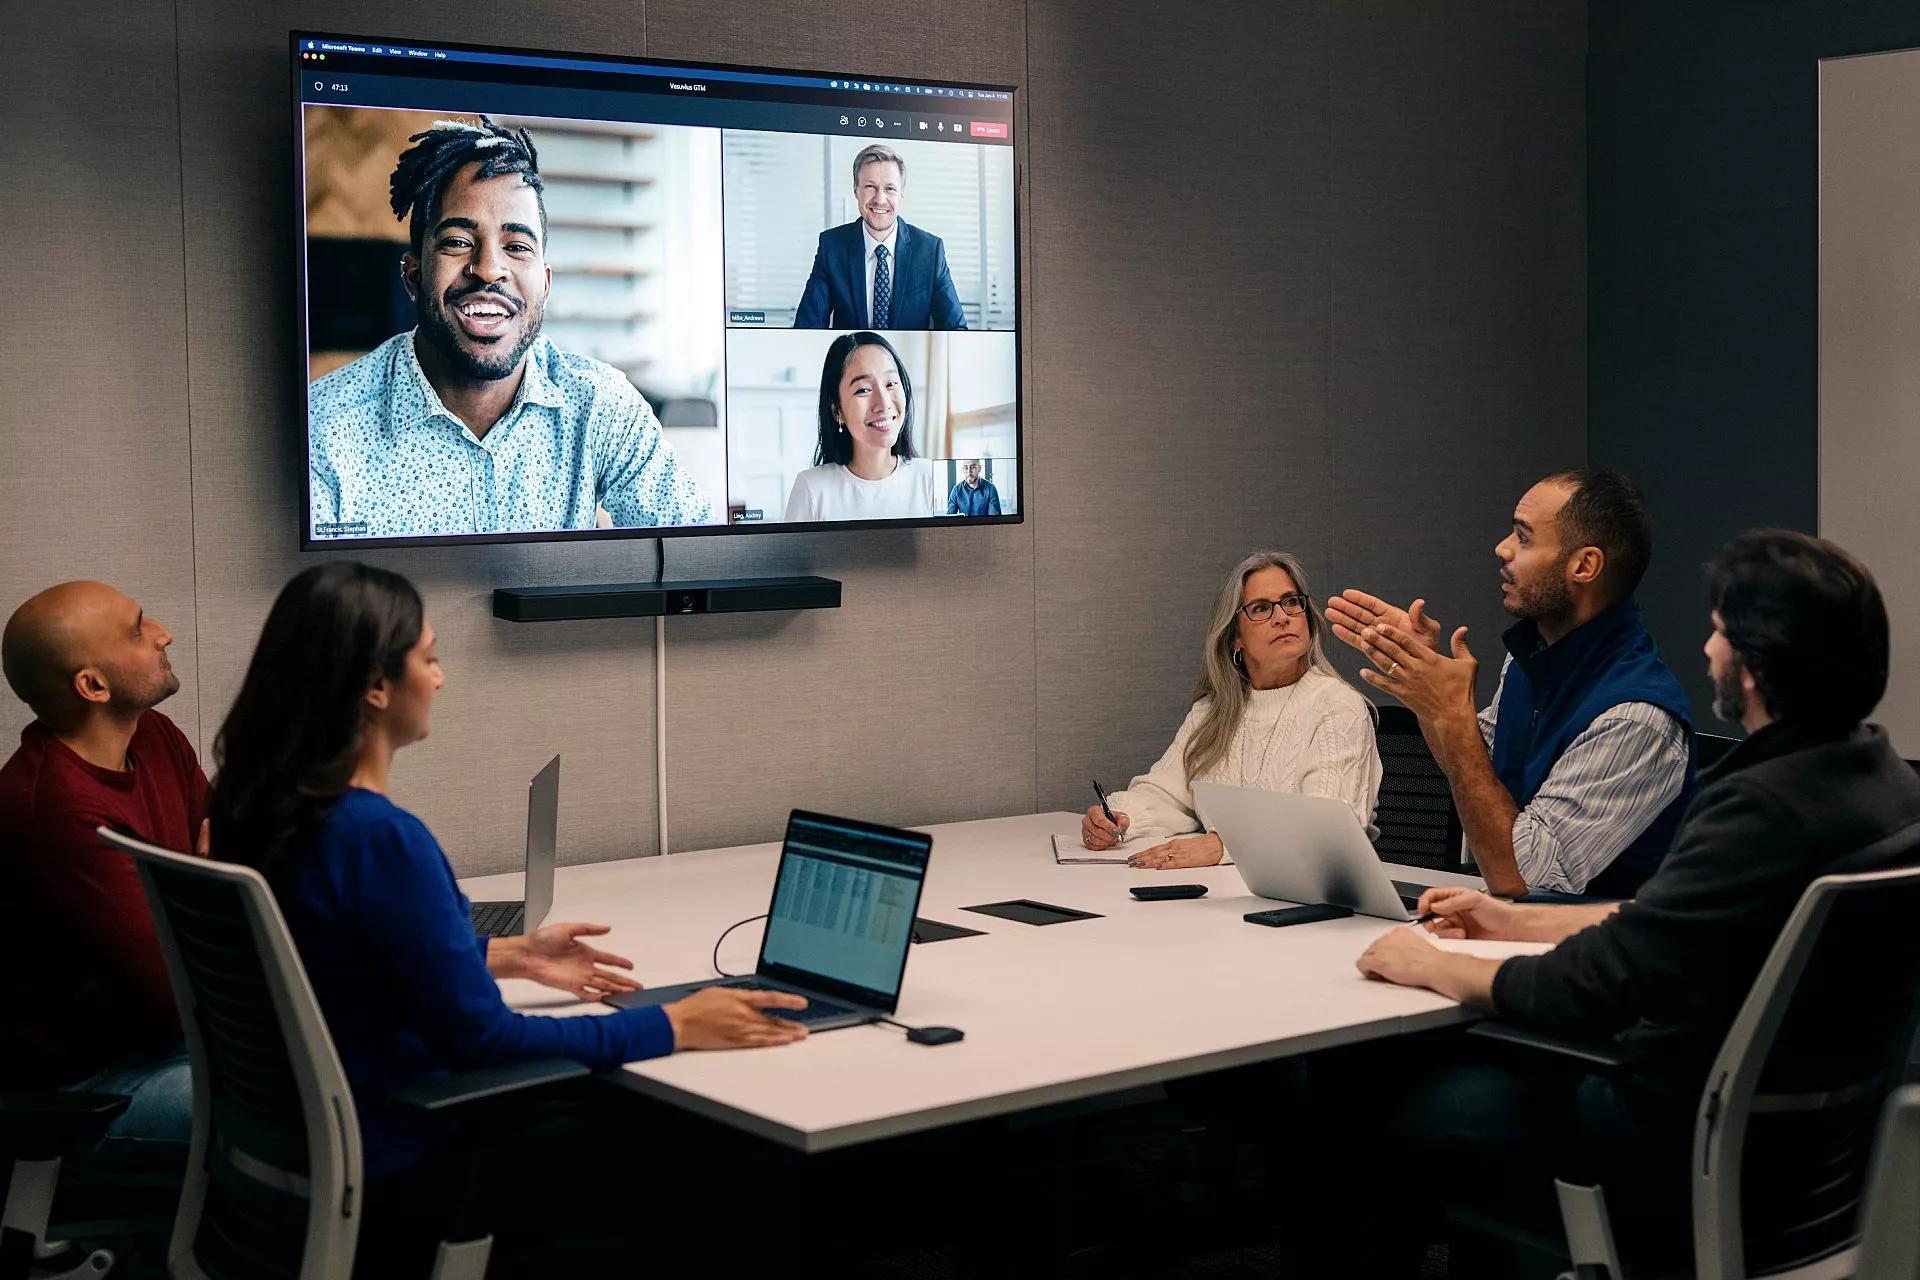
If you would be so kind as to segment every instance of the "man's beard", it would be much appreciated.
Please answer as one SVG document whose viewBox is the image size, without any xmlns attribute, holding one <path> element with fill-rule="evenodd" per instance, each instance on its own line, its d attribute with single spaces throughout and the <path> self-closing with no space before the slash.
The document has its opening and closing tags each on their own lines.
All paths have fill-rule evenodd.
<svg viewBox="0 0 1920 1280">
<path fill-rule="evenodd" d="M 463 376 L 476 381 L 495 381 L 509 377 L 516 371 L 522 358 L 540 334 L 544 316 L 544 302 L 526 302 L 516 316 L 523 325 L 520 339 L 505 356 L 477 353 L 462 344 L 461 335 L 445 301 L 423 289 L 415 297 L 416 316 L 420 331 L 440 353 L 449 359 Z M 488 287 L 460 294 L 452 306 L 467 298 L 486 293 L 508 298 L 504 291 Z"/>
<path fill-rule="evenodd" d="M 181 686 L 178 673 L 170 669 L 158 673 L 158 678 L 148 685 L 139 685 L 124 677 L 121 673 L 109 668 L 106 672 L 111 688 L 110 705 L 122 716 L 133 717 L 157 705 L 178 692 Z"/>
<path fill-rule="evenodd" d="M 1736 662 L 1730 665 L 1725 675 L 1713 677 L 1714 694 L 1712 708 L 1714 715 L 1721 720 L 1734 725 L 1742 725 L 1748 708 L 1745 693 L 1740 681 L 1743 667 Z"/>
<path fill-rule="evenodd" d="M 1565 569 L 1571 557 L 1570 552 L 1553 565 L 1538 583 L 1529 585 L 1514 583 L 1515 590 L 1510 601 L 1503 603 L 1507 613 L 1518 619 L 1550 622 L 1572 616 L 1573 601 L 1565 579 Z"/>
</svg>

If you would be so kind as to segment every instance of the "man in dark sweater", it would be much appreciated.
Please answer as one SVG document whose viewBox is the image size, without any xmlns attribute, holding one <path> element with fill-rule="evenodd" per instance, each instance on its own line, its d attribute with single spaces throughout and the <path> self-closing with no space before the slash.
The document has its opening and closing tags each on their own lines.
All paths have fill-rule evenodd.
<svg viewBox="0 0 1920 1280">
<path fill-rule="evenodd" d="M 164 848 L 205 850 L 208 784 L 189 739 L 155 706 L 180 688 L 167 654 L 172 634 L 126 595 L 100 582 L 71 582 L 41 592 L 15 610 L 0 642 L 6 680 L 36 715 L 0 772 L 0 902 L 7 903 L 17 955 L 49 963 L 0 965 L 0 1004 L 8 1010 L 8 1050 L 0 1056 L 0 1091 L 79 1087 L 131 1094 L 133 1102 L 109 1132 L 109 1149 L 134 1158 L 183 1159 L 191 1121 L 191 1081 L 172 994 L 146 901 L 132 860 L 102 845 L 95 828 L 115 825 Z"/>
<path fill-rule="evenodd" d="M 1551 1178 L 1579 1160 L 1603 1177 L 1609 1167 L 1624 1174 L 1614 1189 L 1637 1198 L 1634 1211 L 1615 1214 L 1653 1248 L 1675 1248 L 1687 1239 L 1686 1169 L 1694 1116 L 1709 1067 L 1773 944 L 1808 884 L 1820 875 L 1887 869 L 1858 851 L 1920 821 L 1920 781 L 1878 727 L 1862 723 L 1884 693 L 1889 666 L 1888 621 L 1881 595 L 1866 568 L 1837 545 L 1797 533 L 1757 532 L 1735 539 L 1708 568 L 1713 630 L 1704 648 L 1716 691 L 1715 712 L 1751 735 L 1706 775 L 1663 863 L 1631 902 L 1600 905 L 1514 905 L 1471 890 L 1431 889 L 1420 904 L 1442 936 L 1557 942 L 1547 954 L 1494 960 L 1439 951 L 1410 929 L 1391 930 L 1363 954 L 1358 967 L 1371 978 L 1431 989 L 1517 1024 L 1570 1038 L 1612 1041 L 1630 1060 L 1623 1075 L 1553 1080 L 1492 1062 L 1458 1061 L 1417 1082 L 1400 1114 L 1450 1154 L 1480 1144 L 1513 1185 L 1545 1196 Z"/>
</svg>

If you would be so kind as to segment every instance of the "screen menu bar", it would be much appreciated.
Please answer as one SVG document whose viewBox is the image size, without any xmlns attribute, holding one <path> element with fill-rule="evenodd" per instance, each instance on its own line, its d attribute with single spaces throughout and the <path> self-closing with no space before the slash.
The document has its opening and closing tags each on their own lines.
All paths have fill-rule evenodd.
<svg viewBox="0 0 1920 1280">
<path fill-rule="evenodd" d="M 308 82 L 346 79 L 355 74 L 602 91 L 847 107 L 850 121 L 865 113 L 872 127 L 917 128 L 917 123 L 896 126 L 894 121 L 923 116 L 930 121 L 972 118 L 1003 122 L 1011 133 L 1012 92 L 997 89 L 822 75 L 801 75 L 540 54 L 508 53 L 294 33 L 294 53 Z M 339 100 L 334 90 L 315 91 L 317 101 Z M 983 131 L 981 137 L 1005 137 L 996 131 Z"/>
</svg>

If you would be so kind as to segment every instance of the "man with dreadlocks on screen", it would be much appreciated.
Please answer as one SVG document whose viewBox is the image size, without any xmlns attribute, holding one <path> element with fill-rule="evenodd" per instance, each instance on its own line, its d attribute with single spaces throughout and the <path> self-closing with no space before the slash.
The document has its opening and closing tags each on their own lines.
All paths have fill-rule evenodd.
<svg viewBox="0 0 1920 1280">
<path fill-rule="evenodd" d="M 680 466 L 648 403 L 620 371 L 605 363 L 559 350 L 540 331 L 553 280 L 546 258 L 547 217 L 535 148 L 526 130 L 508 130 L 481 116 L 476 123 L 449 119 L 411 137 L 391 176 L 391 205 L 397 218 L 410 218 L 410 245 L 401 262 L 404 284 L 415 306 L 417 324 L 310 387 L 310 525 L 314 537 L 393 537 L 594 527 L 599 506 L 621 527 L 696 524 L 713 520 L 712 501 Z"/>
</svg>

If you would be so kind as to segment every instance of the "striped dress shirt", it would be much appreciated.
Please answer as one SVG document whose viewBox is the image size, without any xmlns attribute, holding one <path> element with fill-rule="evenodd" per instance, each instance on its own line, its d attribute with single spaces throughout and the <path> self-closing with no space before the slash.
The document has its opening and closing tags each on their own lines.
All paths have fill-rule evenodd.
<svg viewBox="0 0 1920 1280">
<path fill-rule="evenodd" d="M 1512 829 L 1513 850 L 1520 873 L 1531 890 L 1579 894 L 1680 795 L 1691 750 L 1686 727 L 1669 713 L 1646 702 L 1625 702 L 1605 711 L 1568 745 L 1530 802 L 1518 811 Z M 1481 736 L 1490 751 L 1511 655 L 1502 664 L 1500 682 L 1489 705 L 1477 715 Z"/>
</svg>

